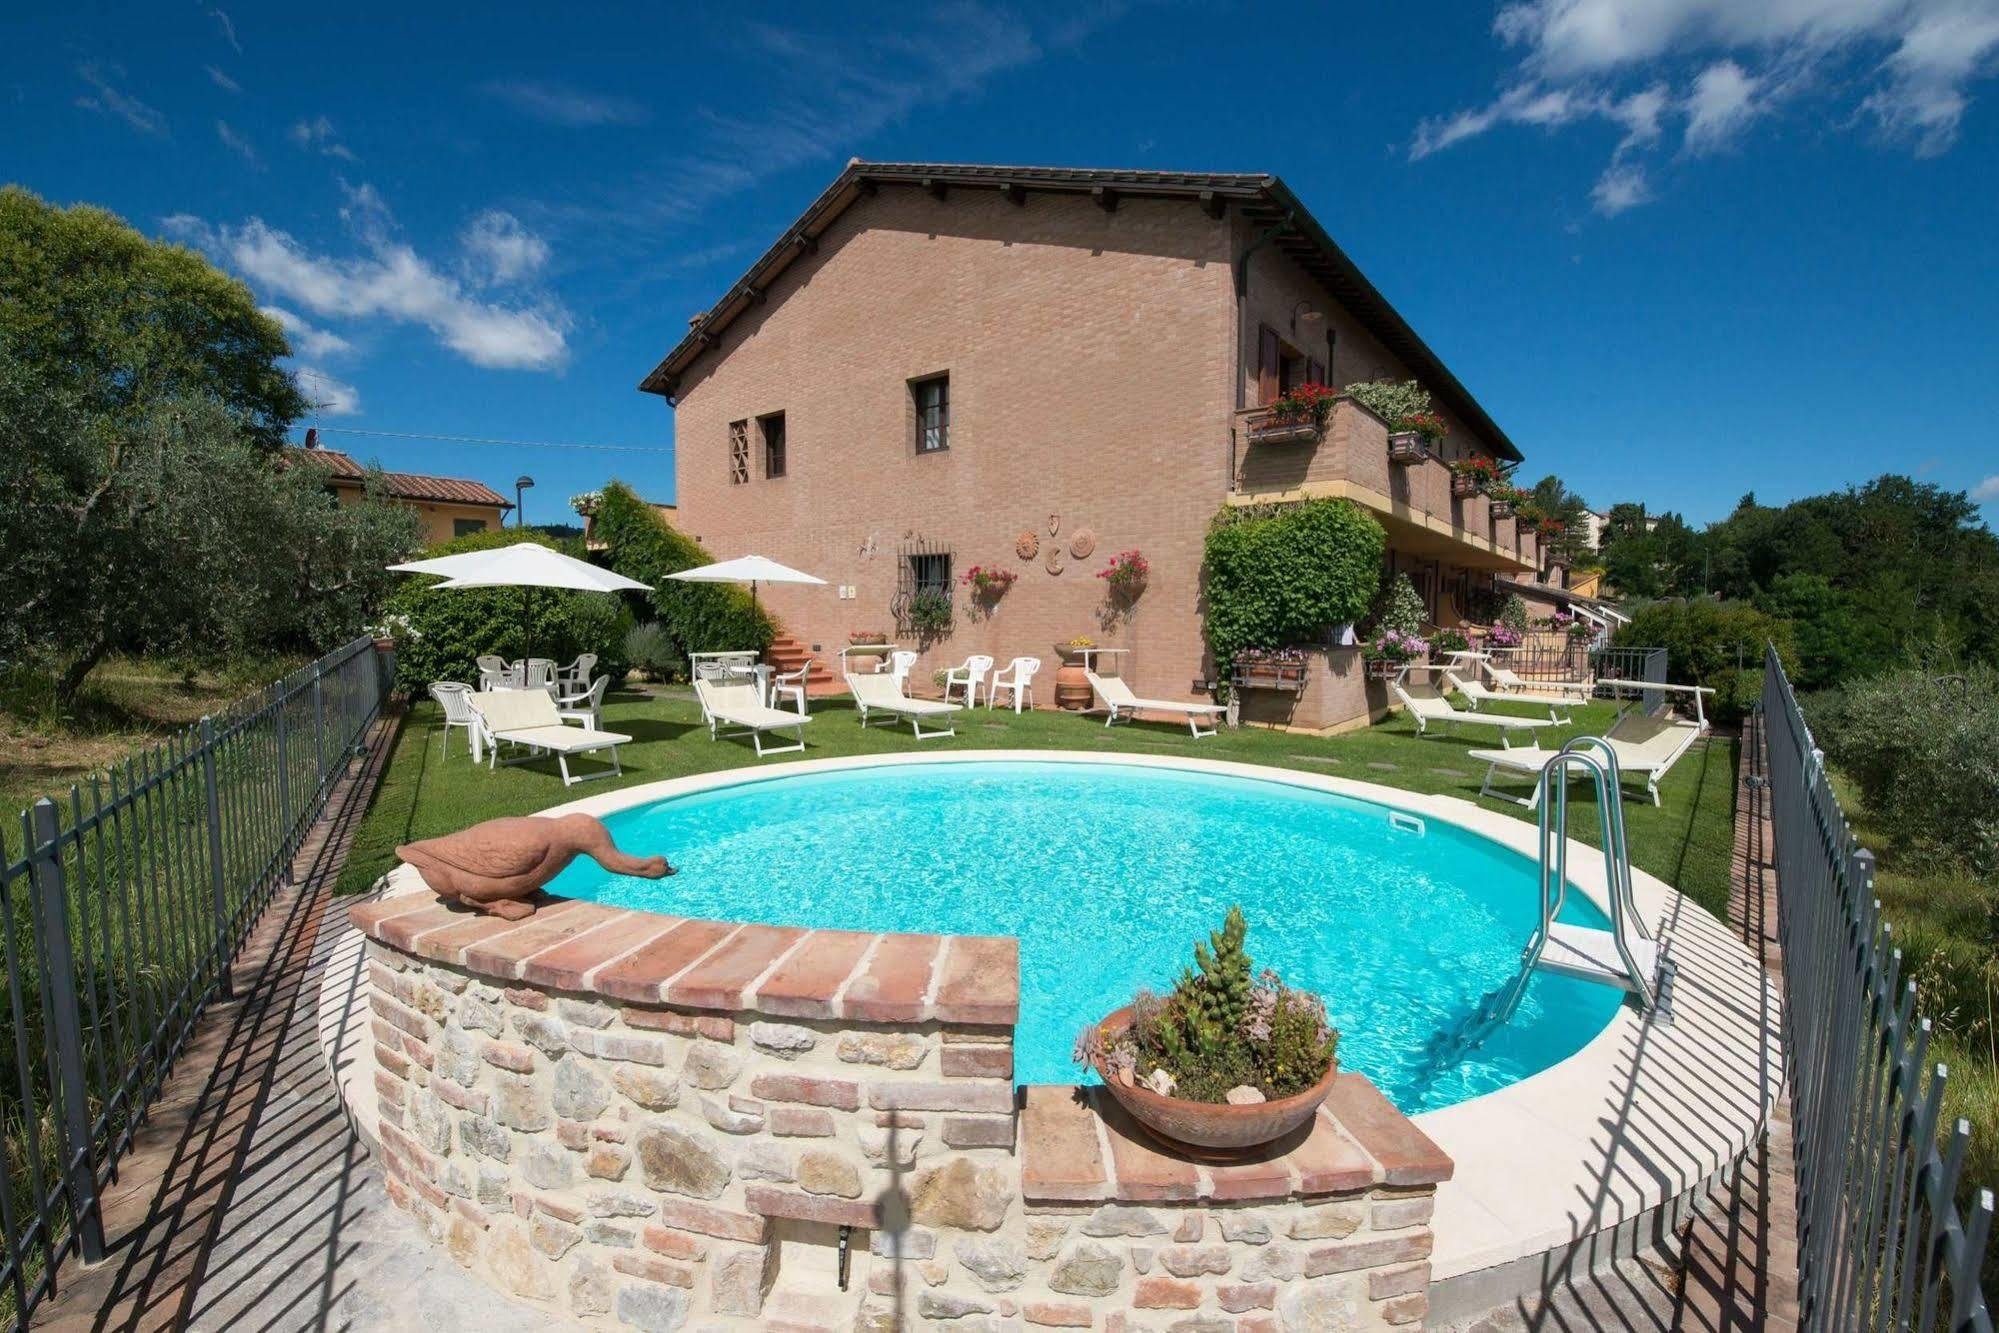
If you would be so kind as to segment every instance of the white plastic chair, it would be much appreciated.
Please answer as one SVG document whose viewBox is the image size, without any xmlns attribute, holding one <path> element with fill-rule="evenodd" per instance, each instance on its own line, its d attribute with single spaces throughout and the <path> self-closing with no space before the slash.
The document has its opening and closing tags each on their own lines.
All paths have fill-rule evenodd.
<svg viewBox="0 0 1999 1333">
<path fill-rule="evenodd" d="M 919 655 L 915 650 L 898 650 L 891 653 L 888 660 L 888 672 L 895 682 L 899 691 L 903 689 L 905 682 Z"/>
<path fill-rule="evenodd" d="M 994 664 L 993 657 L 982 655 L 971 655 L 960 666 L 947 670 L 945 677 L 943 700 L 949 702 L 954 688 L 963 690 L 965 706 L 976 707 L 979 692 Z"/>
<path fill-rule="evenodd" d="M 495 689 L 519 687 L 518 673 L 505 659 L 497 655 L 482 655 L 475 659 L 480 677 L 478 689 L 483 692 Z"/>
<path fill-rule="evenodd" d="M 434 682 L 429 688 L 430 696 L 439 703 L 444 715 L 441 753 L 448 756 L 449 737 L 453 729 L 462 728 L 468 731 L 468 746 L 474 761 L 478 760 L 480 751 L 479 728 L 468 701 L 471 689 L 468 685 L 458 682 Z"/>
<path fill-rule="evenodd" d="M 525 661 L 525 673 L 523 688 L 540 688 L 549 692 L 553 698 L 556 693 L 555 663 L 551 659 L 530 658 Z"/>
<path fill-rule="evenodd" d="M 559 690 L 556 699 L 559 717 L 564 721 L 575 721 L 583 723 L 593 730 L 602 730 L 601 712 L 604 694 L 609 681 L 609 675 L 600 676 L 586 689 L 573 691 Z"/>
<path fill-rule="evenodd" d="M 560 688 L 560 695 L 574 694 L 586 689 L 590 682 L 591 674 L 599 658 L 597 654 L 585 653 L 579 655 L 573 662 L 558 669 L 554 675 Z"/>
<path fill-rule="evenodd" d="M 995 706 L 1002 691 L 1006 691 L 1017 715 L 1022 711 L 1023 700 L 1032 698 L 1032 680 L 1041 668 L 1040 659 L 1030 656 L 1014 657 L 1007 667 L 994 672 L 987 687 L 987 701 L 989 709 Z"/>
<path fill-rule="evenodd" d="M 770 707 L 782 708 L 786 699 L 795 700 L 796 712 L 802 716 L 807 714 L 807 680 L 817 660 L 808 657 L 803 664 L 794 671 L 775 675 L 770 682 Z"/>
</svg>

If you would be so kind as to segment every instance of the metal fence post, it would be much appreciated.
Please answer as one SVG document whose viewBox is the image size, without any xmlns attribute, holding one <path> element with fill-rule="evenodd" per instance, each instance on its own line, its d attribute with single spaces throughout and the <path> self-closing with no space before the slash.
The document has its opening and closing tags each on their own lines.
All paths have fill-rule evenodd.
<svg viewBox="0 0 1999 1333">
<path fill-rule="evenodd" d="M 56 806 L 44 796 L 32 808 L 35 915 L 40 929 L 46 990 L 48 1034 L 61 1103 L 64 1149 L 61 1163 L 84 1263 L 96 1264 L 105 1258 L 105 1244 L 93 1165 L 81 1017 L 78 1002 Z"/>
<path fill-rule="evenodd" d="M 312 665 L 312 695 L 314 712 L 315 768 L 315 792 L 324 785 L 326 769 L 324 750 L 324 715 L 322 686 L 323 658 Z"/>
<path fill-rule="evenodd" d="M 274 713 L 275 747 L 277 762 L 281 852 L 289 852 L 294 832 L 291 807 L 292 795 L 287 745 L 287 729 L 286 717 L 291 694 L 280 684 Z M 289 879 L 289 859 L 285 858 L 284 875 Z"/>
<path fill-rule="evenodd" d="M 212 717 L 204 714 L 199 724 L 208 854 L 214 913 L 216 959 L 219 994 L 226 999 L 232 994 L 227 879 L 222 850 L 221 815 L 215 757 L 216 744 Z"/>
</svg>

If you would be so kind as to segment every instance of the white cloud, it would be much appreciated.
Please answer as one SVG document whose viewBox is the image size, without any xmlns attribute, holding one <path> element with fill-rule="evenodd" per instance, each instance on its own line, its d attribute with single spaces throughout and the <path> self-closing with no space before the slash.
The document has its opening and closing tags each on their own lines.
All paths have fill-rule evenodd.
<svg viewBox="0 0 1999 1333">
<path fill-rule="evenodd" d="M 262 306 L 261 312 L 277 322 L 287 335 L 294 355 L 316 360 L 344 356 L 352 351 L 352 344 L 333 332 L 319 328 L 287 309 L 276 306 Z"/>
<path fill-rule="evenodd" d="M 208 13 L 217 23 L 223 38 L 238 55 L 243 54 L 243 48 L 239 39 L 231 16 L 225 11 L 219 8 L 211 8 Z"/>
<path fill-rule="evenodd" d="M 1999 474 L 1986 476 L 1973 487 L 1970 493 L 1972 500 L 1980 504 L 1990 504 L 1999 503 Z"/>
<path fill-rule="evenodd" d="M 1605 216 L 1614 216 L 1648 201 L 1652 196 L 1644 169 L 1634 164 L 1613 162 L 1601 175 L 1592 190 L 1591 198 L 1596 211 Z"/>
<path fill-rule="evenodd" d="M 213 64 L 206 64 L 204 69 L 211 81 L 218 87 L 232 94 L 240 94 L 242 89 L 239 83 Z"/>
<path fill-rule="evenodd" d="M 563 85 L 520 80 L 497 80 L 482 86 L 486 94 L 504 102 L 531 118 L 562 127 L 579 128 L 606 125 L 638 125 L 650 120 L 650 112 L 644 104 L 625 97 L 587 92 Z"/>
<path fill-rule="evenodd" d="M 213 226 L 184 214 L 163 220 L 169 234 L 202 246 L 263 290 L 325 318 L 389 320 L 428 328 L 449 349 L 476 365 L 489 368 L 548 370 L 560 367 L 566 359 L 569 313 L 554 301 L 505 303 L 480 299 L 393 234 L 393 221 L 372 186 L 348 187 L 349 207 L 343 210 L 365 253 L 338 258 L 310 251 L 290 235 L 254 216 L 239 226 Z"/>
<path fill-rule="evenodd" d="M 1761 110 L 1755 99 L 1761 80 L 1749 74 L 1733 60 L 1723 60 L 1709 66 L 1696 77 L 1686 104 L 1688 119 L 1685 142 L 1690 153 L 1708 151 L 1722 146 L 1739 132 Z"/>
<path fill-rule="evenodd" d="M 315 406 L 317 414 L 323 416 L 344 416 L 358 414 L 361 410 L 360 394 L 355 386 L 310 366 L 300 366 L 294 373 L 301 391 Z"/>
<path fill-rule="evenodd" d="M 508 284 L 531 276 L 543 266 L 549 257 L 549 247 L 543 239 L 531 232 L 512 214 L 501 210 L 489 210 L 476 216 L 460 236 L 469 268 L 478 281 Z"/>
<path fill-rule="evenodd" d="M 302 149 L 351 162 L 357 160 L 356 156 L 341 140 L 334 126 L 324 114 L 310 119 L 300 121 L 293 125 L 288 133 L 292 141 Z"/>
<path fill-rule="evenodd" d="M 214 125 L 219 139 L 224 145 L 254 166 L 261 166 L 259 156 L 251 143 L 223 120 L 217 119 Z"/>
<path fill-rule="evenodd" d="M 95 62 L 84 62 L 77 67 L 77 74 L 94 92 L 75 98 L 76 106 L 120 119 L 137 132 L 154 136 L 166 135 L 168 129 L 167 120 L 161 112 L 119 89 L 112 80 L 124 78 L 124 69 L 118 65 L 102 66 Z"/>
<path fill-rule="evenodd" d="M 1950 148 L 1970 99 L 1967 88 L 1999 67 L 1999 0 L 1508 0 L 1497 14 L 1493 31 L 1522 54 L 1499 96 L 1487 104 L 1420 121 L 1408 152 L 1415 160 L 1509 124 L 1555 128 L 1594 118 L 1618 121 L 1627 128 L 1596 188 L 1596 201 L 1626 197 L 1643 173 L 1617 172 L 1629 155 L 1661 139 L 1663 120 L 1683 120 L 1685 152 L 1692 157 L 1741 140 L 1744 129 L 1788 100 L 1816 97 L 1868 116 L 1888 138 L 1929 156 Z M 1648 92 L 1619 95 L 1633 78 L 1645 80 Z M 1653 102 L 1650 90 L 1674 90 Z"/>
</svg>

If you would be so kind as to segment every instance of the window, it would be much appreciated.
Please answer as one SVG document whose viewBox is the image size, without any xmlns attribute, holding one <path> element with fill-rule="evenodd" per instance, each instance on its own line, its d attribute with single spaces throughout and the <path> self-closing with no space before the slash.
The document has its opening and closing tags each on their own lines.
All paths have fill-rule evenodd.
<svg viewBox="0 0 1999 1333">
<path fill-rule="evenodd" d="M 453 518 L 453 536 L 456 538 L 487 531 L 488 525 L 485 519 Z"/>
<path fill-rule="evenodd" d="M 786 424 L 784 413 L 776 413 L 758 419 L 763 451 L 764 475 L 768 478 L 783 477 L 786 473 Z"/>
<path fill-rule="evenodd" d="M 1326 383 L 1324 365 L 1283 340 L 1270 326 L 1260 326 L 1258 357 L 1258 401 L 1260 405 L 1268 405 L 1305 383 Z"/>
<path fill-rule="evenodd" d="M 912 579 L 913 591 L 918 594 L 933 592 L 949 597 L 952 591 L 952 559 L 949 553 L 913 554 L 908 557 Z"/>
<path fill-rule="evenodd" d="M 912 383 L 912 388 L 916 409 L 916 426 L 915 449 L 919 454 L 943 451 L 949 447 L 949 375 L 941 375 Z"/>
<path fill-rule="evenodd" d="M 731 422 L 729 428 L 730 462 L 730 478 L 732 484 L 743 484 L 749 482 L 748 420 Z"/>
</svg>

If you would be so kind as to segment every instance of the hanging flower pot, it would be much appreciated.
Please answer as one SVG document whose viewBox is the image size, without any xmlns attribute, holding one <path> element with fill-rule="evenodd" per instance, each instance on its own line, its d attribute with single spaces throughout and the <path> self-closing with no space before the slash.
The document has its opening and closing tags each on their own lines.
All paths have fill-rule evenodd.
<svg viewBox="0 0 1999 1333">
<path fill-rule="evenodd" d="M 1143 588 L 1149 574 L 1149 563 L 1139 550 L 1131 549 L 1114 555 L 1105 568 L 1099 571 L 1097 577 L 1106 581 L 1113 593 L 1125 598 L 1135 597 Z"/>
</svg>

